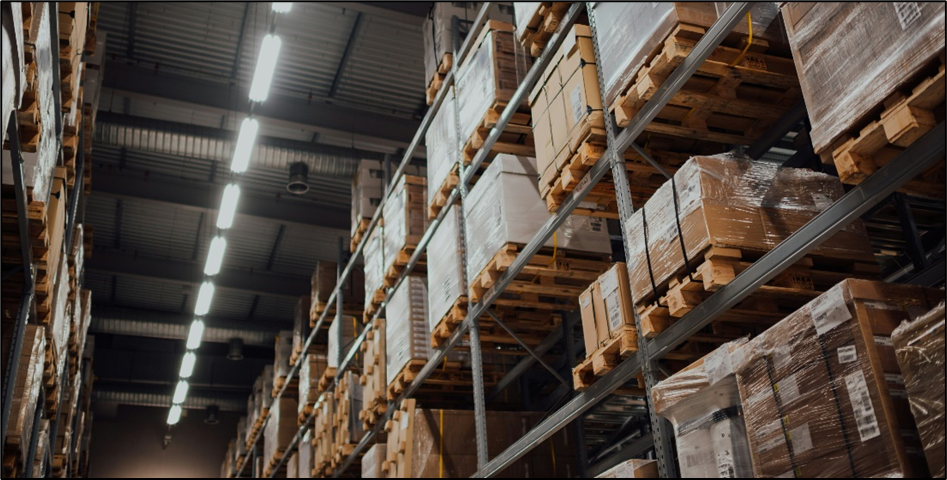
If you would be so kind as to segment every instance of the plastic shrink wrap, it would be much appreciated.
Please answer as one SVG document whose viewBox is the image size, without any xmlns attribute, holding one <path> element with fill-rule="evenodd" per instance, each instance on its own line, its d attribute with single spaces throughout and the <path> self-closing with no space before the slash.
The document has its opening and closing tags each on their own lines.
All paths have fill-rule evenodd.
<svg viewBox="0 0 947 480">
<path fill-rule="evenodd" d="M 768 252 L 844 194 L 843 188 L 837 177 L 796 168 L 781 168 L 769 163 L 756 162 L 726 154 L 709 157 L 693 157 L 640 208 L 632 216 L 626 226 L 629 273 L 635 304 L 652 295 L 654 286 L 661 288 L 671 277 L 684 269 L 684 250 L 690 262 L 701 259 L 709 246 L 740 249 L 745 252 Z M 862 223 L 857 220 L 812 251 L 812 255 L 830 256 L 835 258 L 873 261 L 873 253 Z"/>
<path fill-rule="evenodd" d="M 241 416 L 237 424 L 237 440 L 234 441 L 233 450 L 235 456 L 242 456 L 247 453 L 246 446 L 246 433 L 249 427 L 248 422 L 248 417 L 244 416 Z"/>
<path fill-rule="evenodd" d="M 527 244 L 550 217 L 545 203 L 540 197 L 536 181 L 536 159 L 529 157 L 498 154 L 469 193 L 464 208 L 465 229 L 467 252 L 467 283 L 471 283 L 501 248 L 508 243 Z M 599 253 L 611 253 L 611 246 L 606 226 L 602 219 L 582 216 L 571 216 L 547 242 L 546 246 L 569 250 Z"/>
<path fill-rule="evenodd" d="M 810 134 L 814 150 L 819 153 L 823 152 L 840 136 L 851 128 L 930 64 L 939 55 L 943 58 L 945 47 L 945 4 L 939 2 L 784 2 L 782 11 L 807 110 L 812 127 Z"/>
<path fill-rule="evenodd" d="M 669 420 L 674 428 L 681 474 L 682 478 L 739 478 L 752 477 L 753 473 L 739 393 L 731 362 L 733 354 L 746 343 L 746 339 L 739 339 L 724 344 L 701 359 L 656 385 L 651 392 L 655 412 Z"/>
<path fill-rule="evenodd" d="M 518 87 L 519 72 L 525 72 L 528 68 L 529 59 L 523 54 L 517 55 L 512 25 L 503 22 L 489 21 L 473 46 L 473 49 L 458 70 L 455 91 L 458 111 L 460 142 L 462 146 L 472 136 L 490 109 L 497 105 L 496 111 L 501 112 Z"/>
<path fill-rule="evenodd" d="M 943 302 L 934 309 L 913 321 L 901 324 L 892 334 L 896 357 L 904 379 L 910 406 L 916 422 L 932 478 L 945 478 L 945 368 L 945 306 Z"/>
<path fill-rule="evenodd" d="M 297 478 L 311 478 L 313 455 L 313 448 L 312 443 L 311 432 L 308 429 L 300 441 L 298 447 L 297 465 L 298 469 Z"/>
<path fill-rule="evenodd" d="M 425 142 L 427 157 L 427 201 L 434 203 L 438 193 L 447 180 L 451 171 L 460 161 L 460 147 L 457 134 L 456 104 L 454 96 L 454 87 L 451 86 L 440 108 L 435 115 L 425 137 Z"/>
<path fill-rule="evenodd" d="M 303 357 L 299 371 L 298 401 L 299 411 L 300 414 L 305 414 L 310 412 L 304 411 L 306 405 L 314 405 L 318 399 L 319 393 L 319 385 L 327 366 L 326 355 L 319 353 L 309 353 Z"/>
<path fill-rule="evenodd" d="M 464 275 L 463 262 L 464 255 L 462 238 L 460 210 L 459 206 L 453 204 L 441 224 L 432 236 L 427 249 L 427 257 L 429 265 L 437 267 L 428 269 L 428 280 L 429 330 L 433 331 L 458 300 L 466 294 L 466 284 Z"/>
<path fill-rule="evenodd" d="M 652 460 L 630 459 L 615 466 L 594 478 L 659 478 L 656 461 Z"/>
<path fill-rule="evenodd" d="M 341 322 L 333 320 L 328 332 L 328 342 L 326 359 L 328 368 L 339 368 L 339 356 L 347 354 L 350 345 L 355 337 L 358 322 L 356 318 L 351 316 L 341 316 Z M 339 330 L 342 329 L 342 345 L 339 344 Z"/>
<path fill-rule="evenodd" d="M 0 112 L 0 125 L 5 126 L 0 134 L 0 143 L 5 142 L 7 132 L 5 127 L 8 123 L 12 113 L 19 109 L 26 84 L 23 20 L 21 8 L 10 8 L 9 12 L 4 9 L 2 17 L 2 72 L 2 83 L 6 88 L 2 89 Z M 9 7 L 19 7 L 19 3 L 9 3 Z"/>
<path fill-rule="evenodd" d="M 431 350 L 427 324 L 427 290 L 424 279 L 420 277 L 408 276 L 391 296 L 386 309 L 386 382 L 390 385 L 397 375 L 413 360 L 428 360 Z"/>
<path fill-rule="evenodd" d="M 23 172 L 25 185 L 31 189 L 31 200 L 47 203 L 58 157 L 58 149 L 55 132 L 55 99 L 53 93 L 53 61 L 50 39 L 50 15 L 56 13 L 50 11 L 50 4 L 38 2 L 33 7 L 29 38 L 34 41 L 32 49 L 33 60 L 36 65 L 35 84 L 29 90 L 35 93 L 36 107 L 38 111 L 38 120 L 35 128 L 39 138 L 34 146 L 21 143 L 21 155 L 23 159 Z M 3 149 L 2 181 L 3 185 L 13 185 L 12 162 L 9 150 Z M 26 138 L 25 133 L 21 124 L 21 139 Z M 13 85 L 4 81 L 4 86 Z M 24 99 L 24 104 L 30 100 Z M 3 29 L 7 28 L 6 21 Z M 6 124 L 2 127 L 6 130 Z"/>
<path fill-rule="evenodd" d="M 385 262 L 384 253 L 384 226 L 379 225 L 370 234 L 363 250 L 364 264 L 364 305 L 367 310 L 374 301 L 376 292 L 383 289 L 384 271 Z"/>
<path fill-rule="evenodd" d="M 445 54 L 453 53 L 454 49 L 452 26 L 452 19 L 455 15 L 459 20 L 458 28 L 459 42 L 462 43 L 469 33 L 470 27 L 482 8 L 483 2 L 436 2 L 422 25 L 424 48 L 425 86 L 430 82 L 441 63 Z M 488 14 L 489 19 L 507 22 L 512 22 L 511 10 L 509 6 L 493 3 Z"/>
<path fill-rule="evenodd" d="M 26 454 L 32 434 L 35 410 L 39 397 L 43 378 L 46 344 L 44 327 L 26 324 L 22 348 L 16 373 L 13 397 L 11 403 L 10 417 L 4 437 L 7 445 L 15 445 L 24 453 L 19 457 L 20 469 L 25 468 Z M 4 329 L 4 336 L 13 334 L 7 332 L 11 329 Z"/>
<path fill-rule="evenodd" d="M 275 350 L 274 373 L 275 377 L 279 378 L 286 377 L 290 369 L 289 359 L 292 354 L 293 336 L 293 331 L 284 330 L 278 333 L 275 340 Z"/>
<path fill-rule="evenodd" d="M 513 2 L 515 23 L 517 37 L 520 38 L 530 29 L 535 29 L 537 25 L 533 25 L 532 21 L 538 12 L 537 11 L 544 2 Z"/>
<path fill-rule="evenodd" d="M 600 345 L 612 338 L 628 330 L 635 332 L 634 306 L 631 301 L 626 263 L 618 262 L 602 275 L 584 292 L 579 297 L 580 313 L 582 322 L 584 341 L 586 348 L 586 357 L 590 357 Z"/>
<path fill-rule="evenodd" d="M 294 436 L 297 432 L 297 403 L 295 399 L 291 398 L 281 398 L 273 402 L 273 406 L 270 410 L 270 416 L 266 423 L 264 430 L 264 462 L 270 462 L 278 452 L 286 449 Z"/>
<path fill-rule="evenodd" d="M 755 476 L 896 477 L 925 476 L 926 466 L 891 339 L 892 331 L 904 320 L 924 313 L 943 299 L 943 290 L 860 280 L 845 280 L 747 343 L 732 360 L 743 407 Z"/>
<path fill-rule="evenodd" d="M 386 443 L 377 443 L 368 449 L 362 459 L 361 478 L 384 478 L 381 468 L 385 458 L 387 447 Z"/>
<path fill-rule="evenodd" d="M 404 175 L 393 187 L 393 192 L 383 209 L 384 226 L 383 233 L 383 275 L 388 273 L 390 268 L 397 263 L 404 264 L 407 260 L 407 256 L 402 256 L 401 252 L 418 244 L 427 226 L 427 207 L 425 183 L 425 178 L 411 175 Z"/>
<path fill-rule="evenodd" d="M 41 419 L 37 437 L 36 449 L 34 459 L 34 463 L 32 473 L 32 478 L 46 478 L 46 455 L 49 442 L 49 435 L 50 431 L 49 424 L 49 420 L 45 419 Z"/>
<path fill-rule="evenodd" d="M 725 10 L 730 2 L 595 2 L 592 8 L 597 27 L 596 31 L 601 55 L 597 62 L 602 70 L 607 105 L 611 106 L 624 88 L 633 80 L 644 63 L 657 51 L 679 23 L 683 23 L 709 28 Z M 771 48 L 785 42 L 781 25 L 772 21 L 779 14 L 776 2 L 759 2 L 751 9 L 752 26 L 755 38 L 767 39 Z M 737 24 L 732 31 L 731 36 L 745 36 L 748 32 L 748 22 L 744 21 Z"/>
</svg>

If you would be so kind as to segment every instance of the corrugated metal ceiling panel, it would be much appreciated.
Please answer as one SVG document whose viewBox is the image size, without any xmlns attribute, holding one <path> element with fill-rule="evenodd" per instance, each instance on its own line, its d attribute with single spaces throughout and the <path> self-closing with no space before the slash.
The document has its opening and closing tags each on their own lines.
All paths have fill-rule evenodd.
<svg viewBox="0 0 947 480">
<path fill-rule="evenodd" d="M 295 310 L 296 301 L 287 298 L 269 297 L 261 297 L 254 314 L 254 319 L 263 319 L 268 321 L 285 325 L 285 328 L 291 328 Z"/>
<path fill-rule="evenodd" d="M 181 313 L 193 311 L 195 292 L 192 287 L 144 278 L 123 276 L 117 278 L 115 290 L 115 305 L 149 309 L 167 312 Z"/>
</svg>

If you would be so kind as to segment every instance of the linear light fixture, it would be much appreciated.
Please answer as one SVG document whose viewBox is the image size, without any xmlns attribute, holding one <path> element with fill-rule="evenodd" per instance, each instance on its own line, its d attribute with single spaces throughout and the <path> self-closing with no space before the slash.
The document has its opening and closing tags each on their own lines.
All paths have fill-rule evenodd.
<svg viewBox="0 0 947 480">
<path fill-rule="evenodd" d="M 172 400 L 172 404 L 177 405 L 181 405 L 186 399 L 189 387 L 187 381 L 181 380 L 177 385 Z"/>
<path fill-rule="evenodd" d="M 174 405 L 170 408 L 167 420 L 167 424 L 172 426 L 177 424 L 180 420 L 182 413 L 182 407 L 179 405 Z"/>
<path fill-rule="evenodd" d="M 256 119 L 248 117 L 242 122 L 232 161 L 231 170 L 236 173 L 242 173 L 247 169 L 259 128 L 259 124 Z"/>
<path fill-rule="evenodd" d="M 271 33 L 266 35 L 263 40 L 249 94 L 250 100 L 256 102 L 263 102 L 267 99 L 271 84 L 275 71 L 281 45 L 281 39 L 276 35 Z"/>
<path fill-rule="evenodd" d="M 290 13 L 293 3 L 294 2 L 272 2 L 272 11 L 279 13 Z"/>
<path fill-rule="evenodd" d="M 236 210 L 240 195 L 240 187 L 236 184 L 229 184 L 224 191 L 216 225 L 218 229 L 226 230 L 232 226 Z"/>
<path fill-rule="evenodd" d="M 191 324 L 186 344 L 186 348 L 189 350 L 195 350 L 201 345 L 203 334 L 205 327 L 203 320 L 194 320 Z"/>
<path fill-rule="evenodd" d="M 215 289 L 213 283 L 206 281 L 201 286 L 198 295 L 197 301 L 195 307 L 195 315 L 202 316 L 209 312 Z"/>
<path fill-rule="evenodd" d="M 226 238 L 219 236 L 213 238 L 210 245 L 204 271 L 205 275 L 213 276 L 219 273 L 227 245 Z"/>
<path fill-rule="evenodd" d="M 187 352 L 184 356 L 182 361 L 180 373 L 180 377 L 183 379 L 190 378 L 193 373 L 194 368 L 196 363 L 196 356 L 194 352 Z"/>
</svg>

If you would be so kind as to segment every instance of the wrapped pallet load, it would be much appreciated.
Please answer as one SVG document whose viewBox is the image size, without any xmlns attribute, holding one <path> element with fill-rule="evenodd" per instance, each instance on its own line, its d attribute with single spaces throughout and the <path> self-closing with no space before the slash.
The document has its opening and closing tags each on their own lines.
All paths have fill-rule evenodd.
<svg viewBox="0 0 947 480">
<path fill-rule="evenodd" d="M 426 229 L 427 225 L 426 178 L 412 175 L 403 175 L 392 187 L 392 193 L 383 208 L 384 227 L 383 232 L 383 261 L 384 285 L 389 286 L 395 281 L 418 244 Z"/>
<path fill-rule="evenodd" d="M 237 436 L 234 442 L 233 451 L 234 457 L 240 457 L 246 455 L 247 452 L 245 439 L 246 437 L 246 432 L 250 426 L 247 416 L 241 416 L 238 421 L 237 426 Z"/>
<path fill-rule="evenodd" d="M 2 69 L 0 73 L 3 85 L 9 86 L 3 89 L 0 98 L 0 125 L 7 125 L 11 114 L 20 108 L 23 95 L 26 88 L 26 67 L 24 40 L 24 24 L 21 8 L 10 8 L 10 12 L 4 9 L 2 17 L 12 19 L 9 23 L 2 23 Z M 6 128 L 0 134 L 0 143 L 4 143 L 6 139 Z M 15 5 L 11 3 L 7 7 Z"/>
<path fill-rule="evenodd" d="M 386 310 L 386 381 L 389 386 L 407 369 L 412 368 L 412 362 L 423 364 L 429 357 L 431 351 L 427 327 L 427 290 L 424 279 L 419 277 L 407 277 L 392 295 Z"/>
<path fill-rule="evenodd" d="M 321 391 L 320 385 L 327 366 L 326 355 L 323 353 L 308 353 L 302 359 L 301 366 L 299 370 L 298 401 L 298 413 L 300 422 L 304 421 L 312 412 Z"/>
<path fill-rule="evenodd" d="M 329 310 L 330 314 L 335 311 L 335 304 L 329 304 L 330 297 L 337 284 L 337 262 L 318 261 L 314 270 L 311 281 L 311 304 L 309 312 L 310 325 L 314 326 L 325 310 Z M 354 264 L 350 274 L 342 286 L 343 311 L 354 310 L 360 310 L 364 302 L 365 286 L 365 277 L 363 266 Z"/>
<path fill-rule="evenodd" d="M 382 468 L 387 452 L 387 445 L 384 443 L 377 443 L 369 448 L 362 459 L 361 478 L 386 478 L 382 472 Z"/>
<path fill-rule="evenodd" d="M 945 306 L 942 301 L 936 308 L 913 321 L 903 323 L 891 334 L 897 360 L 903 376 L 908 398 L 918 429 L 931 476 L 937 478 L 945 478 L 945 367 Z"/>
<path fill-rule="evenodd" d="M 290 453 L 286 450 L 297 431 L 297 404 L 294 398 L 280 398 L 274 402 L 270 412 L 270 416 L 266 424 L 264 434 L 264 460 L 268 465 L 264 471 L 264 475 L 269 476 L 270 471 L 283 456 Z"/>
<path fill-rule="evenodd" d="M 19 45 L 26 41 L 26 48 L 6 43 L 18 40 L 12 37 L 15 32 L 7 32 L 8 24 L 4 23 L 4 48 L 21 49 L 20 62 L 28 52 L 32 60 L 31 69 L 35 74 L 25 76 L 20 111 L 16 113 L 20 124 L 20 149 L 23 160 L 23 175 L 29 201 L 47 203 L 52 192 L 53 177 L 59 156 L 56 132 L 56 114 L 55 107 L 52 51 L 50 41 L 51 15 L 56 15 L 54 4 L 41 3 L 34 4 L 28 29 L 23 29 Z M 10 150 L 3 149 L 2 185 L 14 185 Z M 16 83 L 5 82 L 4 95 L 15 90 Z M 14 74 L 20 69 L 15 66 L 10 66 Z M 7 65 L 8 56 L 4 54 L 4 65 Z M 5 139 L 7 126 L 4 122 L 3 127 Z M 19 25 L 23 26 L 22 16 Z M 19 8 L 18 2 L 13 8 Z"/>
<path fill-rule="evenodd" d="M 648 460 L 632 459 L 621 463 L 597 476 L 595 478 L 659 478 L 657 464 L 657 460 Z"/>
<path fill-rule="evenodd" d="M 369 235 L 363 251 L 365 280 L 364 285 L 364 308 L 366 314 L 374 313 L 376 309 L 384 299 L 385 295 L 384 288 L 384 236 L 383 234 L 384 226 L 378 225 Z"/>
<path fill-rule="evenodd" d="M 752 477 L 753 473 L 739 393 L 732 365 L 732 360 L 747 339 L 739 339 L 725 344 L 695 363 L 662 381 L 654 387 L 651 393 L 655 412 L 669 420 L 674 428 L 681 474 L 682 478 L 741 478 Z"/>
<path fill-rule="evenodd" d="M 10 466 L 4 461 L 4 477 L 17 476 L 26 466 L 30 441 L 32 435 L 36 409 L 43 380 L 46 337 L 43 326 L 26 325 L 14 385 L 15 389 L 11 403 L 10 418 L 4 437 L 5 449 L 9 448 L 14 451 L 15 462 Z M 4 327 L 4 336 L 12 337 L 12 330 Z M 3 361 L 5 369 L 7 360 Z M 5 339 L 5 344 L 9 341 Z"/>
<path fill-rule="evenodd" d="M 308 336 L 309 332 L 309 317 L 311 298 L 310 296 L 301 296 L 298 300 L 294 312 L 292 338 L 292 354 L 289 359 L 289 364 L 294 364 L 303 352 L 303 347 Z"/>
<path fill-rule="evenodd" d="M 433 219 L 445 204 L 450 193 L 459 180 L 459 168 L 460 156 L 457 132 L 456 103 L 454 93 L 454 87 L 452 85 L 444 100 L 434 117 L 425 137 L 425 143 L 427 155 L 427 196 L 428 208 L 427 215 L 429 219 Z"/>
<path fill-rule="evenodd" d="M 298 472 L 296 478 L 311 478 L 313 456 L 312 435 L 311 431 L 307 429 L 300 441 L 298 447 L 297 466 Z"/>
<path fill-rule="evenodd" d="M 282 388 L 286 381 L 291 366 L 289 360 L 292 354 L 293 336 L 293 331 L 287 330 L 279 332 L 276 337 L 275 342 L 274 376 L 273 395 L 275 397 L 277 392 Z"/>
<path fill-rule="evenodd" d="M 537 174 L 535 158 L 501 154 L 496 156 L 479 181 L 471 190 L 463 207 L 464 213 L 467 254 L 467 281 L 470 286 L 497 253 L 509 244 L 526 244 L 533 238 L 550 216 L 539 194 L 535 179 Z M 610 254 L 611 246 L 606 227 L 602 219 L 572 215 L 544 245 L 559 250 Z"/>
<path fill-rule="evenodd" d="M 427 86 L 427 104 L 431 104 L 444 79 L 452 66 L 454 49 L 460 46 L 468 35 L 471 25 L 481 10 L 484 2 L 435 2 L 431 10 L 422 25 L 424 48 L 425 85 Z M 513 22 L 510 6 L 493 3 L 487 18 L 504 22 Z"/>
<path fill-rule="evenodd" d="M 353 252 L 364 234 L 376 210 L 380 205 L 384 195 L 385 175 L 382 163 L 376 160 L 360 160 L 352 184 L 351 239 L 350 247 Z"/>
<path fill-rule="evenodd" d="M 326 357 L 328 370 L 334 377 L 334 372 L 340 365 L 340 358 L 348 353 L 351 344 L 355 337 L 358 325 L 358 321 L 355 317 L 347 316 L 342 316 L 340 321 L 335 321 L 329 326 L 327 352 Z M 339 335 L 341 329 L 341 345 L 339 342 Z"/>
<path fill-rule="evenodd" d="M 363 406 L 363 398 L 362 387 L 359 383 L 359 377 L 355 372 L 349 371 L 342 374 L 335 388 L 334 395 L 336 402 L 336 407 L 333 418 L 333 429 L 335 436 L 334 444 L 338 455 L 343 456 L 348 455 L 364 434 L 363 422 L 358 418 Z"/>
<path fill-rule="evenodd" d="M 837 477 L 922 477 L 927 475 L 926 461 L 905 390 L 905 378 L 896 361 L 891 335 L 900 322 L 925 313 L 943 300 L 943 290 L 860 280 L 845 280 L 749 342 L 731 360 L 740 393 L 755 476 Z"/>
<path fill-rule="evenodd" d="M 428 326 L 432 333 L 438 328 L 442 321 L 456 324 L 463 320 L 466 315 L 467 300 L 466 295 L 467 291 L 463 265 L 464 253 L 461 212 L 461 207 L 453 204 L 428 244 L 427 255 L 429 264 L 437 268 L 428 268 Z"/>
</svg>

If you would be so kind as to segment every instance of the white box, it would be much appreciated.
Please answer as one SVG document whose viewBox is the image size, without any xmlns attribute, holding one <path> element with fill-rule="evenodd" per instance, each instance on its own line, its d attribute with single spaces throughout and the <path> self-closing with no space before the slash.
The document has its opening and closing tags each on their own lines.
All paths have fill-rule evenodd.
<svg viewBox="0 0 947 480">
<path fill-rule="evenodd" d="M 428 245 L 427 252 L 428 264 L 432 266 L 428 271 L 429 332 L 433 331 L 440 321 L 448 312 L 460 297 L 466 295 L 467 286 L 463 271 L 463 258 L 464 250 L 462 240 L 460 209 L 458 205 L 452 205 L 442 223 L 433 235 Z"/>
</svg>

